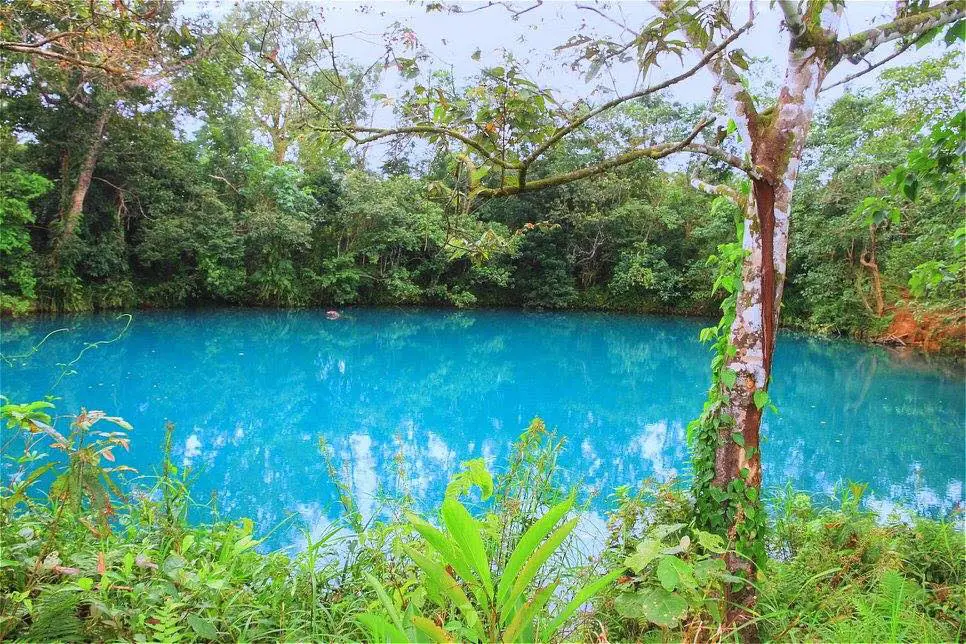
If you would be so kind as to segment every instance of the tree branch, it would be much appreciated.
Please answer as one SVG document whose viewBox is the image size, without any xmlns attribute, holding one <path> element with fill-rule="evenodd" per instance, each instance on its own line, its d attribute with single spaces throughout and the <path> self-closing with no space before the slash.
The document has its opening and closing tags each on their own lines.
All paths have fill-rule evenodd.
<svg viewBox="0 0 966 644">
<path fill-rule="evenodd" d="M 0 50 L 4 50 L 46 58 L 63 62 L 78 67 L 84 67 L 98 69 L 116 75 L 121 76 L 125 75 L 124 70 L 118 67 L 94 61 L 89 61 L 79 58 L 68 56 L 47 50 L 43 49 L 39 49 L 37 45 L 27 45 L 15 42 L 0 42 Z"/>
<path fill-rule="evenodd" d="M 839 41 L 834 45 L 839 58 L 846 57 L 853 63 L 858 63 L 864 55 L 868 54 L 881 44 L 908 36 L 919 36 L 933 28 L 947 24 L 966 17 L 965 5 L 962 0 L 949 0 L 920 13 L 902 17 L 885 24 L 864 31 Z"/>
<path fill-rule="evenodd" d="M 754 165 L 749 162 L 744 161 L 735 155 L 721 148 L 699 143 L 690 143 L 681 150 L 705 155 L 723 162 L 733 167 L 746 173 L 750 176 L 757 179 L 763 178 L 762 174 Z"/>
<path fill-rule="evenodd" d="M 387 129 L 353 125 L 343 125 L 336 123 L 330 127 L 312 128 L 318 131 L 343 134 L 356 145 L 362 145 L 393 136 L 408 134 L 434 134 L 460 141 L 482 156 L 487 162 L 503 168 L 517 170 L 521 168 L 520 164 L 503 160 L 489 153 L 480 143 L 457 131 L 439 126 L 409 126 Z M 297 93 L 324 118 L 332 124 L 333 120 L 328 118 L 326 108 L 309 95 L 295 80 L 283 65 L 272 54 L 264 56 Z M 361 137 L 357 134 L 369 134 L 370 136 Z"/>
<path fill-rule="evenodd" d="M 522 161 L 522 165 L 528 166 L 564 137 L 594 117 L 623 103 L 655 93 L 680 82 L 692 76 L 707 65 L 713 58 L 719 54 L 752 26 L 754 20 L 750 20 L 734 32 L 719 45 L 712 48 L 693 66 L 675 77 L 624 96 L 615 98 L 593 109 L 562 127 L 557 129 L 549 139 L 535 149 Z"/>
<path fill-rule="evenodd" d="M 842 79 L 830 85 L 822 87 L 820 93 L 833 88 L 850 82 L 882 66 L 905 52 L 917 42 L 922 39 L 922 34 L 918 38 L 906 42 L 901 45 L 899 49 L 874 64 L 870 64 L 868 68 L 852 74 L 848 75 Z"/>
<path fill-rule="evenodd" d="M 725 197 L 743 211 L 747 206 L 747 199 L 731 187 L 724 185 L 713 185 L 696 178 L 692 178 L 690 182 L 691 186 L 697 189 L 712 195 Z"/>
<path fill-rule="evenodd" d="M 601 174 L 609 170 L 635 161 L 643 158 L 660 159 L 685 149 L 704 128 L 715 121 L 708 119 L 700 122 L 689 134 L 685 139 L 674 143 L 667 143 L 634 150 L 609 158 L 598 164 L 591 166 L 514 186 L 506 186 L 498 188 L 484 188 L 477 191 L 474 196 L 481 198 L 491 198 L 531 192 L 565 184 L 589 177 Z"/>
<path fill-rule="evenodd" d="M 785 23 L 791 34 L 793 43 L 801 39 L 806 34 L 807 30 L 801 14 L 800 14 L 796 0 L 778 0 L 778 4 L 784 15 Z"/>
</svg>

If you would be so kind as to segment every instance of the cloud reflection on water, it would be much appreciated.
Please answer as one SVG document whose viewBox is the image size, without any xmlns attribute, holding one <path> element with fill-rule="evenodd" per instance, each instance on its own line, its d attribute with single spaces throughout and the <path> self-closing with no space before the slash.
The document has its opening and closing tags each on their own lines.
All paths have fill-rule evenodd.
<svg viewBox="0 0 966 644">
<path fill-rule="evenodd" d="M 338 499 L 316 445 L 322 436 L 345 466 L 364 517 L 380 510 L 379 495 L 397 492 L 395 457 L 399 454 L 407 488 L 424 508 L 438 503 L 448 478 L 464 460 L 482 456 L 496 468 L 504 464 L 509 447 L 533 416 L 540 415 L 570 440 L 561 463 L 567 479 L 606 492 L 616 486 L 688 474 L 685 426 L 700 411 L 707 385 L 708 350 L 696 341 L 700 321 L 592 314 L 371 310 L 349 310 L 339 322 L 324 320 L 324 311 L 235 311 L 139 313 L 125 339 L 86 355 L 77 375 L 65 378 L 57 389 L 60 411 L 99 407 L 135 424 L 130 464 L 147 473 L 156 465 L 165 419 L 176 423 L 176 458 L 199 472 L 194 497 L 203 500 L 215 492 L 222 515 L 255 517 L 266 529 L 294 512 L 313 530 L 324 530 L 338 512 Z M 899 503 L 927 512 L 948 513 L 963 497 L 964 390 L 962 370 L 897 356 L 882 349 L 783 334 L 776 356 L 773 395 L 781 414 L 766 417 L 762 455 L 767 486 L 786 484 L 824 494 L 846 479 L 870 483 L 869 505 L 884 513 Z M 20 401 L 49 394 L 53 365 L 70 359 L 83 342 L 103 336 L 111 316 L 77 317 L 75 333 L 57 335 L 29 364 L 4 371 L 3 393 Z M 13 354 L 64 321 L 4 324 L 5 348 Z M 279 545 L 299 538 L 295 529 L 278 537 Z"/>
</svg>

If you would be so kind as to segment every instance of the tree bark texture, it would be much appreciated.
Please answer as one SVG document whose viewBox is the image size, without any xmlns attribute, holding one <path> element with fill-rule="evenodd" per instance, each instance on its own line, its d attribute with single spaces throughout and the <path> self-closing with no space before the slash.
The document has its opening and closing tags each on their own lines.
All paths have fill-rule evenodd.
<svg viewBox="0 0 966 644">
<path fill-rule="evenodd" d="M 81 164 L 77 180 L 60 219 L 60 230 L 55 239 L 52 255 L 55 265 L 58 260 L 58 256 L 63 244 L 73 238 L 83 213 L 84 202 L 92 180 L 97 161 L 103 142 L 103 135 L 113 110 L 104 108 L 98 115 L 93 127 L 92 138 Z"/>
</svg>

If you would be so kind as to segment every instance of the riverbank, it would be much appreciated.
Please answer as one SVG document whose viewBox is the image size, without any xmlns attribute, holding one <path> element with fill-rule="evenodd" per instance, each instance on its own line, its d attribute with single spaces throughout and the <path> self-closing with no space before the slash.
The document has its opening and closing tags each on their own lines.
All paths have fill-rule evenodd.
<svg viewBox="0 0 966 644">
<path fill-rule="evenodd" d="M 966 310 L 954 311 L 923 308 L 919 309 L 907 303 L 902 307 L 894 307 L 884 319 L 866 334 L 845 334 L 826 327 L 819 327 L 788 316 L 782 319 L 781 329 L 827 338 L 841 338 L 869 344 L 953 357 L 962 360 L 966 359 Z M 503 305 L 496 303 L 483 303 L 458 306 L 446 301 L 423 304 L 402 302 L 392 303 L 352 304 L 348 308 L 382 308 L 419 309 L 436 308 L 457 311 L 491 310 L 544 311 L 566 312 L 571 311 L 616 313 L 678 317 L 706 321 L 709 326 L 716 323 L 716 312 L 705 307 L 679 308 L 644 305 L 626 305 L 605 296 L 582 298 L 572 305 L 564 307 Z M 104 312 L 167 310 L 165 311 L 226 309 L 233 310 L 257 309 L 264 310 L 340 310 L 347 305 L 323 304 L 283 307 L 257 307 L 210 302 L 188 307 L 167 307 L 144 304 L 133 307 L 101 307 L 78 311 L 60 312 L 33 308 L 19 311 L 3 310 L 2 319 L 22 320 L 37 317 Z"/>
</svg>

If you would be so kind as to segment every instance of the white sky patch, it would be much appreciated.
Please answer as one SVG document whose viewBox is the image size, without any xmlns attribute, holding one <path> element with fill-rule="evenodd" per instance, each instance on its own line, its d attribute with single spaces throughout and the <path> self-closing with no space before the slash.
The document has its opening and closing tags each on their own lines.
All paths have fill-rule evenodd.
<svg viewBox="0 0 966 644">
<path fill-rule="evenodd" d="M 427 441 L 426 454 L 434 461 L 440 465 L 443 469 L 448 471 L 454 466 L 456 457 L 455 451 L 449 448 L 445 441 L 433 432 L 427 432 Z"/>
<path fill-rule="evenodd" d="M 378 479 L 375 459 L 372 452 L 373 441 L 368 434 L 353 433 L 348 438 L 351 457 L 351 477 L 357 505 L 364 519 L 368 520 L 373 516 Z"/>
</svg>

